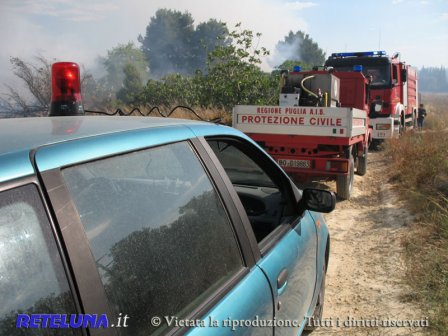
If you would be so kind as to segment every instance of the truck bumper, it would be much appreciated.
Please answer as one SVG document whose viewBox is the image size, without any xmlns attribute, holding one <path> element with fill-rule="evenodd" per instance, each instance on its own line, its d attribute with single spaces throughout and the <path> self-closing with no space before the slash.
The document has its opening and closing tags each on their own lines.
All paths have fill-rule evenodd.
<svg viewBox="0 0 448 336">
<path fill-rule="evenodd" d="M 396 137 L 398 137 L 399 133 L 399 129 L 400 123 L 399 119 L 391 117 L 381 118 L 370 119 L 370 124 L 372 128 L 372 139 L 386 139 Z"/>
<path fill-rule="evenodd" d="M 291 176 L 307 176 L 334 177 L 338 175 L 347 175 L 349 170 L 349 160 L 345 158 L 318 157 L 286 155 L 272 155 L 276 162 Z"/>
</svg>

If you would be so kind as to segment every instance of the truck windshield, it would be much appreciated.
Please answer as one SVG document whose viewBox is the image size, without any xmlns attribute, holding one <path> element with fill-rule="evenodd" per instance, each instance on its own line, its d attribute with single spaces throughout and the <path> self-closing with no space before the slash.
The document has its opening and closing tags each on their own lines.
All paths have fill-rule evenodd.
<svg viewBox="0 0 448 336">
<path fill-rule="evenodd" d="M 363 67 L 363 72 L 366 77 L 368 76 L 372 76 L 372 80 L 371 85 L 374 86 L 382 86 L 389 85 L 390 83 L 390 70 L 389 66 L 385 65 L 369 65 L 371 66 L 367 66 Z"/>
<path fill-rule="evenodd" d="M 374 88 L 379 88 L 388 87 L 391 85 L 390 64 L 364 64 L 357 62 L 356 64 L 361 64 L 363 67 L 362 73 L 367 77 L 372 75 L 372 79 L 371 86 Z M 337 64 L 331 65 L 338 71 L 353 71 L 353 67 L 355 64 L 351 65 L 344 64 L 338 65 Z"/>
</svg>

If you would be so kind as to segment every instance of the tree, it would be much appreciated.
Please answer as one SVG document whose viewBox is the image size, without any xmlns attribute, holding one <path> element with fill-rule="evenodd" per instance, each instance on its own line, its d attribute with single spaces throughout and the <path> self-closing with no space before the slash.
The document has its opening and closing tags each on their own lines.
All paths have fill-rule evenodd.
<svg viewBox="0 0 448 336">
<path fill-rule="evenodd" d="M 145 105 L 150 108 L 154 106 L 171 107 L 174 105 L 199 106 L 201 105 L 201 98 L 204 92 L 202 89 L 204 83 L 204 79 L 199 73 L 196 77 L 187 76 L 183 76 L 179 74 L 170 74 L 159 80 L 149 80 L 146 85 L 143 91 L 143 94 L 139 96 L 139 100 L 134 100 L 134 105 Z"/>
<path fill-rule="evenodd" d="M 122 88 L 125 77 L 124 68 L 130 64 L 136 69 L 140 76 L 141 84 L 149 79 L 148 62 L 143 52 L 135 46 L 133 42 L 129 42 L 126 44 L 120 44 L 108 51 L 106 57 L 101 57 L 100 61 L 104 66 L 107 72 L 105 79 L 104 77 L 106 87 L 113 93 L 115 93 Z"/>
<path fill-rule="evenodd" d="M 195 106 L 221 108 L 229 112 L 236 104 L 277 104 L 278 90 L 278 75 L 265 73 L 259 68 L 261 57 L 269 54 L 265 48 L 257 48 L 254 38 L 259 38 L 261 34 L 254 34 L 251 30 L 242 30 L 239 24 L 233 32 L 223 31 L 220 40 L 225 41 L 213 49 L 208 55 L 205 72 L 198 70 L 194 76 L 186 76 L 179 74 L 170 74 L 158 80 L 149 80 L 142 93 L 139 97 L 141 101 L 134 101 L 134 104 L 151 107 L 155 105 L 167 107 L 176 104 Z"/>
<path fill-rule="evenodd" d="M 26 93 L 21 93 L 16 88 L 6 85 L 8 92 L 4 94 L 5 98 L 2 99 L 3 103 L 7 108 L 10 113 L 19 113 L 23 116 L 34 116 L 48 111 L 51 97 L 51 62 L 41 56 L 35 56 L 36 63 L 28 63 L 18 57 L 12 57 L 10 61 L 12 65 L 14 75 L 19 78 L 25 87 Z"/>
<path fill-rule="evenodd" d="M 211 18 L 209 21 L 201 23 L 197 26 L 193 37 L 194 55 L 193 66 L 194 70 L 198 70 L 205 72 L 209 53 L 219 47 L 229 46 L 231 42 L 228 36 L 228 30 L 226 24 Z"/>
<path fill-rule="evenodd" d="M 146 33 L 145 37 L 139 36 L 139 40 L 142 44 L 142 49 L 144 53 L 149 61 L 151 74 L 155 78 L 161 78 L 171 73 L 176 73 L 190 76 L 194 75 L 197 70 L 205 71 L 206 67 L 207 54 L 218 46 L 230 45 L 230 41 L 227 38 L 228 31 L 225 24 L 214 19 L 201 23 L 195 28 L 193 19 L 190 13 L 187 12 L 183 13 L 176 11 L 165 9 L 161 9 L 157 11 L 155 16 L 151 18 L 150 22 L 146 29 Z"/>
<path fill-rule="evenodd" d="M 443 66 L 439 68 L 435 67 L 424 67 L 418 72 L 419 86 L 420 91 L 425 92 L 448 92 L 448 81 L 446 69 Z"/>
<path fill-rule="evenodd" d="M 325 61 L 325 54 L 321 48 L 319 48 L 318 44 L 311 39 L 309 35 L 299 30 L 294 34 L 291 30 L 289 33 L 284 39 L 284 41 L 278 41 L 276 48 L 277 53 L 283 55 L 283 59 L 287 60 L 300 61 L 309 66 L 308 67 L 316 65 L 321 66 Z"/>
<path fill-rule="evenodd" d="M 142 43 L 142 50 L 149 61 L 151 74 L 158 79 L 171 72 L 183 74 L 187 74 L 191 73 L 192 52 L 191 48 L 194 32 L 193 19 L 191 14 L 165 9 L 159 9 L 151 19 L 149 24 L 146 29 L 146 33 L 145 37 L 139 36 L 139 42 Z"/>
<path fill-rule="evenodd" d="M 124 74 L 124 79 L 122 88 L 117 92 L 117 98 L 123 102 L 127 104 L 131 104 L 135 101 L 137 96 L 141 93 L 143 87 L 141 78 L 140 73 L 134 64 L 129 63 L 124 66 L 123 70 Z"/>
<path fill-rule="evenodd" d="M 240 24 L 237 24 L 236 30 L 232 31 L 229 35 L 233 42 L 231 45 L 218 47 L 209 54 L 208 67 L 208 73 L 206 77 L 206 86 L 207 90 L 205 96 L 208 100 L 201 102 L 205 105 L 210 105 L 223 108 L 229 112 L 236 104 L 263 104 L 276 103 L 278 86 L 277 78 L 263 72 L 259 67 L 261 61 L 261 57 L 269 54 L 269 52 L 265 47 L 258 48 L 256 43 L 254 43 L 254 37 L 258 38 L 262 35 L 259 33 L 255 34 L 249 30 L 242 30 Z"/>
</svg>

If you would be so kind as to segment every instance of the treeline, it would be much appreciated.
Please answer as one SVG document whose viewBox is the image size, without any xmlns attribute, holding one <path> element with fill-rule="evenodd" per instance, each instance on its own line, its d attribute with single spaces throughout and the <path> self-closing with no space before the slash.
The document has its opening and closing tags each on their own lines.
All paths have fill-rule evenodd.
<svg viewBox="0 0 448 336">
<path fill-rule="evenodd" d="M 445 68 L 443 66 L 439 67 L 424 67 L 419 70 L 418 74 L 419 86 L 419 90 L 422 92 L 431 92 L 435 93 L 448 92 L 448 75 Z"/>
<path fill-rule="evenodd" d="M 258 46 L 260 35 L 244 28 L 239 24 L 231 30 L 223 22 L 213 19 L 195 25 L 190 13 L 160 8 L 150 20 L 144 35 L 138 37 L 139 46 L 131 42 L 119 45 L 110 49 L 106 55 L 98 59 L 98 63 L 105 71 L 105 75 L 97 76 L 92 75 L 93 71 L 82 69 L 82 83 L 84 104 L 87 109 L 112 109 L 126 105 L 133 107 L 171 106 L 181 104 L 193 107 L 218 108 L 230 111 L 235 104 L 275 104 L 278 94 L 278 81 L 279 69 L 291 68 L 294 64 L 306 69 L 314 65 L 322 65 L 325 59 L 325 52 L 303 31 L 291 32 L 277 44 L 275 52 L 276 58 L 282 60 L 282 64 L 276 64 L 276 71 L 266 73 L 261 68 L 262 58 L 270 54 L 269 50 Z M 24 116 L 36 114 L 48 110 L 50 77 L 49 68 L 50 61 L 38 56 L 33 64 L 14 56 L 11 60 L 14 73 L 23 83 L 29 94 L 21 94 L 17 88 L 8 87 L 8 91 L 2 97 L 2 105 Z M 30 94 L 34 99 L 30 101 L 24 98 Z"/>
</svg>

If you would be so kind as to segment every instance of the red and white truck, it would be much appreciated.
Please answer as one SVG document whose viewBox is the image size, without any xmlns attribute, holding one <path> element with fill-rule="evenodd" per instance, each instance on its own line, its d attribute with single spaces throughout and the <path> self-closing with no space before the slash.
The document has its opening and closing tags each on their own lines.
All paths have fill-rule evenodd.
<svg viewBox="0 0 448 336">
<path fill-rule="evenodd" d="M 368 113 L 369 109 L 369 81 L 360 70 L 344 72 L 314 71 L 300 71 L 297 66 L 294 71 L 282 74 L 282 80 L 279 106 L 235 106 L 233 112 L 233 127 L 243 131 L 269 153 L 297 183 L 317 177 L 336 179 L 337 193 L 341 199 L 348 199 L 352 191 L 355 170 L 360 176 L 366 174 L 368 148 L 371 138 Z"/>
<path fill-rule="evenodd" d="M 413 129 L 416 122 L 418 106 L 417 81 L 417 77 L 416 70 L 405 63 L 401 61 L 398 53 L 389 58 L 384 51 L 369 51 L 367 52 L 354 52 L 334 53 L 329 57 L 325 63 L 325 67 L 331 67 L 338 71 L 350 71 L 355 65 L 361 65 L 364 75 L 371 78 L 369 105 L 370 109 L 369 114 L 372 131 L 373 142 L 378 143 L 385 139 L 399 136 L 403 131 Z"/>
</svg>

